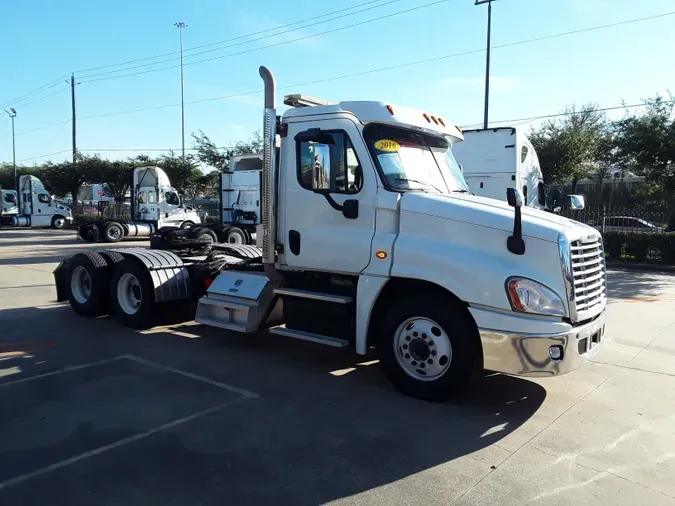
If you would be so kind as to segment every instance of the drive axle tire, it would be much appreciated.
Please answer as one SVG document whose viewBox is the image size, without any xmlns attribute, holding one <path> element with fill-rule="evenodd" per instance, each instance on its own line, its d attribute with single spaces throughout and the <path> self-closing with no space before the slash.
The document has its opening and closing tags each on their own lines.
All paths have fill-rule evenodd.
<svg viewBox="0 0 675 506">
<path fill-rule="evenodd" d="M 122 240 L 124 236 L 124 229 L 121 224 L 116 222 L 111 221 L 107 222 L 103 225 L 103 240 L 108 243 L 114 243 L 118 242 Z"/>
<path fill-rule="evenodd" d="M 99 253 L 87 252 L 81 252 L 73 256 L 69 263 L 66 279 L 66 294 L 72 308 L 78 315 L 86 317 L 95 317 L 106 314 L 108 306 L 108 288 L 110 277 L 110 271 L 106 261 Z"/>
<path fill-rule="evenodd" d="M 378 332 L 377 350 L 384 373 L 399 391 L 412 397 L 435 402 L 445 401 L 459 394 L 471 381 L 480 349 L 479 338 L 475 324 L 469 314 L 450 299 L 427 294 L 413 294 L 395 300 L 387 312 Z"/>
<path fill-rule="evenodd" d="M 195 227 L 190 229 L 188 233 L 188 237 L 195 240 L 202 241 L 206 244 L 210 243 L 214 244 L 218 242 L 217 234 L 212 230 L 208 228 L 204 227 Z"/>
<path fill-rule="evenodd" d="M 113 314 L 119 322 L 128 327 L 139 329 L 151 327 L 154 319 L 154 312 L 156 307 L 153 283 L 146 268 L 133 258 L 126 258 L 117 264 L 112 275 L 109 294 Z"/>
<path fill-rule="evenodd" d="M 245 245 L 250 243 L 250 239 L 246 231 L 238 227 L 228 227 L 224 232 L 225 239 L 224 243 L 232 244 Z"/>
</svg>

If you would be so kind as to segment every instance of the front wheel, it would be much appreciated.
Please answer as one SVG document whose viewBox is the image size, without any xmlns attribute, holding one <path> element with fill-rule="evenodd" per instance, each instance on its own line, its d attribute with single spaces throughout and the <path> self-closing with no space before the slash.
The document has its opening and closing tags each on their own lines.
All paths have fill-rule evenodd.
<svg viewBox="0 0 675 506">
<path fill-rule="evenodd" d="M 52 219 L 51 223 L 51 227 L 54 229 L 59 229 L 59 230 L 64 228 L 66 224 L 66 218 L 60 215 L 55 215 Z"/>
<path fill-rule="evenodd" d="M 413 294 L 396 300 L 387 313 L 378 333 L 377 349 L 383 371 L 396 388 L 407 395 L 429 401 L 440 402 L 448 400 L 462 391 L 470 381 L 480 350 L 478 334 L 474 322 L 466 311 L 447 298 Z"/>
<path fill-rule="evenodd" d="M 194 222 L 190 221 L 185 221 L 180 225 L 180 229 L 189 229 L 195 226 Z"/>
</svg>

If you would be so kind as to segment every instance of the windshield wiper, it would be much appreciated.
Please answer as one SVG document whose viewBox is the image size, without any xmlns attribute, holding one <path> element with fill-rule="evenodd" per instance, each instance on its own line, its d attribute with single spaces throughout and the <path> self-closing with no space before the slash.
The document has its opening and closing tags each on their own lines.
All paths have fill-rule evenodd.
<svg viewBox="0 0 675 506">
<path fill-rule="evenodd" d="M 420 180 L 417 180 L 405 178 L 396 178 L 397 181 L 401 181 L 408 182 L 416 183 L 426 185 L 432 188 L 438 192 L 439 193 L 443 193 L 441 190 L 432 184 L 428 182 Z"/>
<path fill-rule="evenodd" d="M 455 189 L 457 190 L 452 190 L 452 192 L 461 193 L 469 193 L 473 195 L 473 192 L 469 190 L 463 189 Z"/>
</svg>

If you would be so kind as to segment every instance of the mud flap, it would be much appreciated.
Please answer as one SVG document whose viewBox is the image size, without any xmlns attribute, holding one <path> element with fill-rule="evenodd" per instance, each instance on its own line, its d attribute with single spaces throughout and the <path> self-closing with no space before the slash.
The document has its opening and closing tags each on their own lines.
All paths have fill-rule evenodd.
<svg viewBox="0 0 675 506">
<path fill-rule="evenodd" d="M 66 289 L 66 284 L 67 282 L 66 277 L 70 261 L 70 257 L 61 261 L 53 272 L 56 287 L 57 297 L 57 302 L 67 301 L 68 297 Z"/>
</svg>

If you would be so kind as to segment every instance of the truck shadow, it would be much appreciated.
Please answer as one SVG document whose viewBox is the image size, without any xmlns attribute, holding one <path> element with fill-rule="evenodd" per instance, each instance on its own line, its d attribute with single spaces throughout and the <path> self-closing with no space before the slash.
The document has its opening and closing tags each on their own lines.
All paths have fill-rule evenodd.
<svg viewBox="0 0 675 506">
<path fill-rule="evenodd" d="M 539 409 L 547 396 L 544 388 L 532 381 L 491 373 L 464 396 L 445 404 L 432 404 L 405 397 L 395 391 L 381 373 L 374 357 L 356 357 L 350 350 L 336 350 L 268 334 L 240 335 L 189 323 L 137 332 L 122 327 L 110 318 L 91 320 L 76 317 L 67 306 L 43 310 L 32 308 L 0 311 L 0 319 L 11 327 L 24 321 L 23 332 L 1 335 L 0 384 L 71 366 L 131 354 L 167 367 L 255 392 L 259 397 L 238 401 L 232 406 L 158 432 L 110 451 L 0 490 L 0 503 L 13 504 L 39 502 L 64 505 L 123 501 L 141 504 L 319 504 L 364 493 L 380 495 L 385 503 L 417 502 L 422 496 L 436 503 L 449 503 L 511 454 L 496 444 L 524 425 Z M 69 448 L 82 448 L 82 437 L 100 441 L 110 429 L 91 425 L 86 410 L 70 414 L 88 427 L 86 433 L 74 432 L 56 443 L 61 453 Z M 36 406 L 51 400 L 41 394 L 20 401 Z M 10 463 L 15 455 L 0 450 L 0 459 Z M 0 404 L 13 387 L 0 388 Z M 53 448 L 37 448 L 32 450 L 44 456 Z M 0 411 L 0 430 L 8 426 Z M 42 458 L 40 466 L 54 464 Z M 134 435 L 131 426 L 124 436 Z"/>
</svg>

